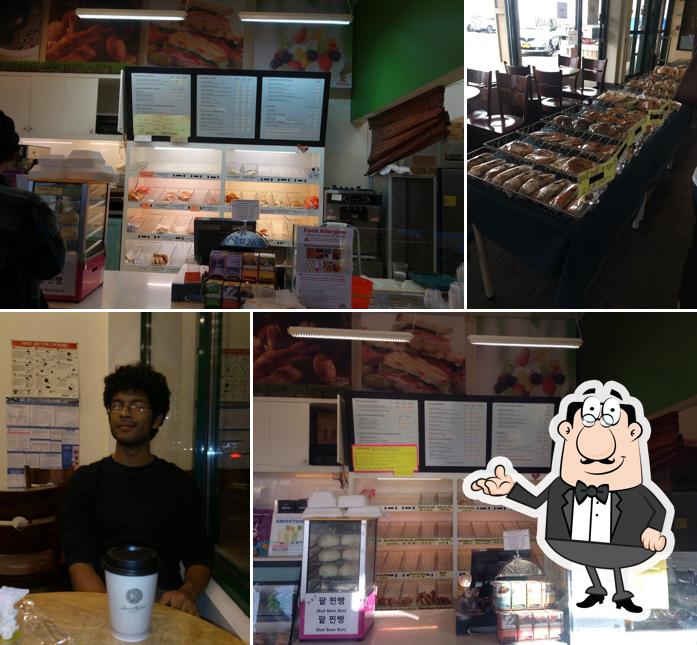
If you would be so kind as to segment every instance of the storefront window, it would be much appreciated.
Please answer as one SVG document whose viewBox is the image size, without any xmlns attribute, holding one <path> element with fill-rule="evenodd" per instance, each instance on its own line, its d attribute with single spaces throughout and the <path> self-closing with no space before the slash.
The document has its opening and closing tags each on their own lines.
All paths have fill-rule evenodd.
<svg viewBox="0 0 697 645">
<path fill-rule="evenodd" d="M 582 57 L 596 60 L 602 57 L 599 52 L 600 46 L 601 24 L 601 4 L 600 0 L 587 0 L 583 2 L 582 19 L 582 35 L 581 53 Z"/>
<path fill-rule="evenodd" d="M 481 0 L 477 2 L 465 3 L 465 22 L 468 33 L 467 38 L 467 46 L 469 51 L 476 52 L 476 63 L 473 67 L 483 70 L 490 70 L 500 69 L 502 57 L 500 47 L 500 36 L 497 32 L 498 28 L 496 17 L 494 0 Z"/>
<path fill-rule="evenodd" d="M 560 54 L 568 56 L 577 56 L 576 5 L 575 0 L 564 0 L 558 1 L 546 0 L 542 3 L 538 0 L 518 0 L 517 10 L 519 23 L 520 47 L 522 65 L 530 65 L 545 71 L 557 71 L 559 67 L 557 56 Z"/>
</svg>

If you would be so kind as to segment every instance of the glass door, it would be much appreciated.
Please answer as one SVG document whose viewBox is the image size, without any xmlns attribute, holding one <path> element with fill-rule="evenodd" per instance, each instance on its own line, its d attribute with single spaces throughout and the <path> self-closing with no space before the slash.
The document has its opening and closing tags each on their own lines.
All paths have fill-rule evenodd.
<svg viewBox="0 0 697 645">
<path fill-rule="evenodd" d="M 581 56 L 585 58 L 594 59 L 602 59 L 606 58 L 605 54 L 609 0 L 580 0 L 580 8 L 579 15 L 580 21 L 581 49 Z"/>
<path fill-rule="evenodd" d="M 579 56 L 579 35 L 577 23 L 577 0 L 517 0 L 515 13 L 517 18 L 518 46 L 520 64 L 532 66 L 544 71 L 555 71 L 559 70 L 558 55 Z"/>
<path fill-rule="evenodd" d="M 648 72 L 654 67 L 661 58 L 665 59 L 667 52 L 669 32 L 670 0 L 634 0 L 630 21 L 629 42 L 629 48 L 626 73 L 628 77 Z"/>
</svg>

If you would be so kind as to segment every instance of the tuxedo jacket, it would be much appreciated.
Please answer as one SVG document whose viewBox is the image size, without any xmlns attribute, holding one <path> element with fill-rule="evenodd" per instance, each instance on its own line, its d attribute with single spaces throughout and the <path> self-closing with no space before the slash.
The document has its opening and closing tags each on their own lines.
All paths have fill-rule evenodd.
<svg viewBox="0 0 697 645">
<path fill-rule="evenodd" d="M 644 530 L 649 527 L 661 532 L 663 528 L 666 512 L 665 508 L 647 487 L 640 485 L 635 487 L 618 491 L 611 491 L 607 503 L 611 504 L 611 544 L 631 546 L 642 546 L 641 537 Z M 574 488 L 557 476 L 548 487 L 535 496 L 516 482 L 507 497 L 512 500 L 530 508 L 538 508 L 547 502 L 545 538 L 549 540 L 571 540 L 574 502 Z"/>
</svg>

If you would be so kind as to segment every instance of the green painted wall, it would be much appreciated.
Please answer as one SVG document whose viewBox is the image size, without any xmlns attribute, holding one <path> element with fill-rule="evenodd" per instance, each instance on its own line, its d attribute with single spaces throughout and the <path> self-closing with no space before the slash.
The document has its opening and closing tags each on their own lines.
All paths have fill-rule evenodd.
<svg viewBox="0 0 697 645">
<path fill-rule="evenodd" d="M 697 314 L 685 313 L 593 313 L 584 315 L 580 325 L 584 344 L 578 355 L 578 383 L 590 379 L 615 380 L 626 386 L 631 394 L 641 401 L 648 415 L 680 402 L 697 394 Z"/>
<path fill-rule="evenodd" d="M 429 3 L 422 0 L 359 0 L 355 8 L 353 25 L 354 45 L 352 104 L 351 119 L 355 120 L 374 112 L 443 75 L 463 66 L 464 29 L 463 0 L 433 0 Z"/>
</svg>

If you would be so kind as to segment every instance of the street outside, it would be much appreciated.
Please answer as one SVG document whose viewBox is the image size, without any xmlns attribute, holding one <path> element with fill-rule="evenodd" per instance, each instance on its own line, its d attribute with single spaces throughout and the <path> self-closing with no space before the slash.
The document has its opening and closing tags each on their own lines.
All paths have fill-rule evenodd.
<svg viewBox="0 0 697 645">
<path fill-rule="evenodd" d="M 504 71 L 502 59 L 500 54 L 498 37 L 497 33 L 475 32 L 466 32 L 465 38 L 467 61 L 467 67 L 471 69 Z M 558 61 L 557 56 L 560 52 L 556 51 L 552 56 L 546 56 L 542 54 L 523 54 L 521 64 L 534 66 L 545 71 L 558 71 Z"/>
</svg>

